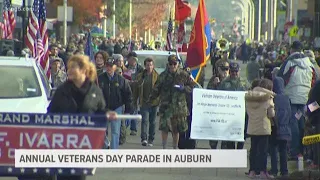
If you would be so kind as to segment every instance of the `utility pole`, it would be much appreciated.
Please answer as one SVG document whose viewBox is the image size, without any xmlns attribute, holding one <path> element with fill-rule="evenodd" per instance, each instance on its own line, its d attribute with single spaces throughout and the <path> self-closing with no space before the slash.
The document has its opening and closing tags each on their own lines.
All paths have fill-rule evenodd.
<svg viewBox="0 0 320 180">
<path fill-rule="evenodd" d="M 269 22 L 269 0 L 265 0 L 265 23 L 266 23 L 264 27 L 265 27 L 267 28 L 263 30 L 265 30 L 265 38 L 266 42 L 268 39 L 268 35 L 269 35 L 268 33 L 270 20 Z"/>
<path fill-rule="evenodd" d="M 66 47 L 67 43 L 67 0 L 64 0 L 64 20 L 63 24 L 64 32 L 64 44 Z"/>
<path fill-rule="evenodd" d="M 261 18 L 262 20 L 261 16 L 262 12 L 261 14 L 261 5 L 262 1 L 260 0 L 257 2 L 259 3 L 258 6 L 258 37 L 257 35 L 259 43 L 261 39 Z"/>
<path fill-rule="evenodd" d="M 25 20 L 26 22 L 26 17 L 28 17 L 27 13 L 30 11 L 22 11 L 22 45 L 24 49 L 25 45 L 25 39 L 26 29 L 26 25 Z M 22 7 L 22 9 L 27 9 L 25 8 L 26 6 L 26 0 L 23 0 Z"/>
<path fill-rule="evenodd" d="M 116 19 L 115 15 L 116 5 L 116 1 L 114 0 L 113 3 L 113 13 L 114 11 L 113 16 L 113 38 L 117 37 L 116 36 L 116 32 L 115 34 L 116 28 L 116 22 L 115 17 Z"/>
<path fill-rule="evenodd" d="M 132 0 L 129 0 L 129 4 L 130 2 L 129 7 L 129 39 L 133 38 L 132 37 Z"/>
</svg>

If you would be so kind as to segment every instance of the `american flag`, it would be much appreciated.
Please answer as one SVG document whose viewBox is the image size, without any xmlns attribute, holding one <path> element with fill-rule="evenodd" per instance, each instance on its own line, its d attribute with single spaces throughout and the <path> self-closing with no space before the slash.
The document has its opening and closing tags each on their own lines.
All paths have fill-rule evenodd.
<svg viewBox="0 0 320 180">
<path fill-rule="evenodd" d="M 320 108 L 319 103 L 318 105 L 317 101 L 314 101 L 314 102 L 308 105 L 308 107 L 311 113 L 312 112 L 313 112 Z"/>
<path fill-rule="evenodd" d="M 16 25 L 16 21 L 14 16 L 14 12 L 12 10 L 11 1 L 9 0 L 4 0 L 3 13 L 3 26 L 1 26 L 2 32 L 2 38 L 5 39 L 13 39 L 13 33 Z"/>
<path fill-rule="evenodd" d="M 167 38 L 166 46 L 166 50 L 169 51 L 173 48 L 172 41 L 173 24 L 171 17 L 171 13 L 170 15 L 169 21 L 168 23 Z"/>
<path fill-rule="evenodd" d="M 94 54 L 92 44 L 92 37 L 90 32 L 88 32 L 87 39 L 84 52 L 85 54 L 85 55 L 89 56 L 90 60 L 93 61 L 94 61 Z"/>
<path fill-rule="evenodd" d="M 44 0 L 34 0 L 33 7 L 33 11 L 30 12 L 29 17 L 29 23 L 27 27 L 26 44 L 32 53 L 32 55 L 41 66 L 44 70 L 48 78 L 50 78 L 49 63 L 49 55 L 48 46 L 49 46 L 47 29 L 46 16 L 46 10 L 44 2 Z"/>
</svg>

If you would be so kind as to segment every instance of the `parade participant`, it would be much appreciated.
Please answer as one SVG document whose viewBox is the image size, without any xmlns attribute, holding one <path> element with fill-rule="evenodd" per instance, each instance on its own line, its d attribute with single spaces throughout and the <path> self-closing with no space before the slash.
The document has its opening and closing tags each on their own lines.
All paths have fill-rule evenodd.
<svg viewBox="0 0 320 180">
<path fill-rule="evenodd" d="M 102 90 L 104 98 L 106 102 L 106 108 L 121 114 L 124 112 L 129 114 L 132 113 L 132 92 L 129 83 L 119 74 L 115 73 L 116 67 L 114 60 L 109 58 L 106 64 L 106 72 L 100 75 L 98 79 L 99 86 Z M 110 143 L 111 149 L 118 149 L 119 144 L 121 121 L 111 121 L 111 143 L 106 136 L 105 144 L 107 148 Z M 123 111 L 123 105 L 126 108 Z M 108 130 L 108 125 L 107 128 Z"/>
<path fill-rule="evenodd" d="M 217 76 L 212 76 L 212 77 L 209 81 L 207 87 L 207 89 L 217 90 L 217 88 L 223 80 L 229 76 L 229 63 L 225 61 L 226 62 L 222 62 L 218 68 L 218 72 Z M 210 139 L 209 144 L 212 150 L 217 148 L 218 141 L 212 140 L 211 141 Z"/>
<path fill-rule="evenodd" d="M 273 90 L 276 95 L 274 98 L 275 109 L 275 113 L 274 124 L 272 128 L 270 143 L 271 169 L 270 174 L 277 176 L 278 172 L 278 151 L 280 156 L 280 170 L 281 176 L 288 176 L 287 157 L 287 144 L 291 139 L 290 119 L 291 112 L 290 101 L 288 96 L 284 95 L 284 82 L 282 78 L 278 77 L 273 77 Z"/>
<path fill-rule="evenodd" d="M 256 60 L 256 58 L 252 56 L 250 59 L 249 63 L 247 65 L 246 71 L 247 77 L 247 81 L 248 79 L 249 83 L 252 83 L 253 80 L 261 78 L 260 77 L 260 65 Z"/>
<path fill-rule="evenodd" d="M 219 85 L 217 89 L 219 90 L 232 91 L 245 91 L 249 89 L 250 87 L 250 85 L 247 80 L 245 80 L 241 79 L 240 74 L 240 65 L 236 62 L 231 62 L 229 66 L 230 75 L 222 81 Z M 235 142 L 222 142 L 222 148 L 225 149 L 235 149 L 235 148 L 239 149 L 243 149 L 244 143 L 245 142 L 239 142 L 237 143 L 237 147 L 235 147 Z"/>
<path fill-rule="evenodd" d="M 319 95 L 320 89 L 320 81 L 317 81 L 312 89 L 310 90 L 308 99 L 307 103 L 307 107 L 306 114 L 308 118 L 308 122 L 310 123 L 310 126 L 313 126 L 313 133 L 312 135 L 316 134 L 320 134 L 320 111 L 318 105 L 319 107 L 320 101 L 320 93 Z M 313 155 L 312 159 L 313 161 L 311 165 L 310 166 L 311 169 L 318 169 L 320 165 L 320 144 L 318 143 L 317 143 L 312 146 Z"/>
<path fill-rule="evenodd" d="M 229 62 L 228 59 L 228 51 L 223 51 L 222 54 L 221 58 L 215 62 L 214 66 L 215 68 L 215 72 L 218 73 L 218 67 L 225 62 Z"/>
<path fill-rule="evenodd" d="M 138 62 L 137 54 L 134 52 L 130 52 L 127 57 L 128 59 L 128 66 L 127 64 L 126 69 L 123 73 L 123 77 L 129 80 L 130 82 L 130 86 L 133 92 L 134 95 L 136 93 L 133 91 L 137 90 L 136 85 L 136 78 L 139 73 L 143 72 L 143 68 Z M 135 136 L 137 132 L 137 124 L 136 120 L 131 120 L 130 123 L 130 128 L 131 132 L 130 135 Z M 134 109 L 135 114 L 137 110 L 138 109 Z"/>
<path fill-rule="evenodd" d="M 109 57 L 107 53 L 103 51 L 98 51 L 95 55 L 94 57 L 96 69 L 97 69 L 97 73 L 98 77 L 106 71 L 105 68 L 105 64 Z"/>
<path fill-rule="evenodd" d="M 291 102 L 292 118 L 290 123 L 292 135 L 292 140 L 290 144 L 290 160 L 297 160 L 298 156 L 303 154 L 303 149 L 302 140 L 304 133 L 305 120 L 304 116 L 299 116 L 298 120 L 296 114 L 304 113 L 304 108 L 308 98 L 308 94 L 311 88 L 314 84 L 317 78 L 316 72 L 314 67 L 309 58 L 302 53 L 303 45 L 298 41 L 294 41 L 291 46 L 290 54 L 281 67 L 278 73 L 278 76 L 283 78 L 285 83 L 285 94 L 289 96 Z"/>
<path fill-rule="evenodd" d="M 273 176 L 269 175 L 267 171 L 267 163 L 268 141 L 269 137 L 271 134 L 271 122 L 270 118 L 272 118 L 275 116 L 273 100 L 274 93 L 272 92 L 273 84 L 269 79 L 264 79 L 260 81 L 259 87 L 255 87 L 253 90 L 248 92 L 245 96 L 246 106 L 246 110 L 249 116 L 247 132 L 251 139 L 251 146 L 249 159 L 250 163 L 250 167 L 249 178 L 255 178 L 259 173 L 261 178 L 267 179 L 268 178 L 273 178 Z"/>
<path fill-rule="evenodd" d="M 187 119 L 186 119 L 189 114 L 186 99 L 186 93 L 191 93 L 192 89 L 196 84 L 189 75 L 190 74 L 179 68 L 179 63 L 178 59 L 176 55 L 170 55 L 168 58 L 168 69 L 161 73 L 153 89 L 149 98 L 148 103 L 149 104 L 156 99 L 160 97 L 160 109 L 159 107 L 160 121 L 159 130 L 161 130 L 162 137 L 162 141 L 163 149 L 167 149 L 167 143 L 168 133 L 171 132 L 173 139 L 173 148 L 176 149 L 178 145 L 179 139 L 179 133 L 185 132 L 188 128 Z"/>
<path fill-rule="evenodd" d="M 81 55 L 75 55 L 70 58 L 68 62 L 68 81 L 59 86 L 54 95 L 48 107 L 48 113 L 68 113 L 75 114 L 79 113 L 92 114 L 99 113 L 103 114 L 106 113 L 106 105 L 101 91 L 95 83 L 97 76 L 96 70 L 94 64 L 90 62 L 89 57 Z M 84 176 L 77 176 L 73 175 L 67 176 L 62 176 L 58 175 L 56 180 L 84 180 L 87 178 Z M 110 119 L 114 120 L 116 117 L 116 112 L 108 112 Z"/>
<path fill-rule="evenodd" d="M 115 61 L 115 63 L 117 67 L 122 69 L 122 72 L 127 70 L 124 63 L 124 57 L 120 54 L 114 54 L 113 57 Z"/>
<path fill-rule="evenodd" d="M 50 60 L 50 65 L 51 77 L 52 87 L 58 87 L 62 84 L 67 80 L 67 74 L 61 69 L 62 63 L 63 65 L 63 60 L 59 58 L 55 58 Z"/>
<path fill-rule="evenodd" d="M 144 60 L 144 62 L 145 70 L 141 73 L 137 75 L 137 84 L 136 88 L 138 88 L 135 92 L 133 100 L 133 104 L 139 106 L 140 108 L 140 112 L 142 116 L 141 129 L 141 140 L 142 146 L 153 146 L 154 136 L 155 136 L 156 122 L 157 111 L 159 103 L 159 98 L 154 99 L 150 104 L 147 104 L 148 99 L 152 90 L 154 87 L 159 75 L 158 74 L 155 70 L 154 67 L 154 63 L 153 59 L 149 58 L 148 58 Z M 149 123 L 149 127 L 148 129 L 148 125 Z"/>
</svg>

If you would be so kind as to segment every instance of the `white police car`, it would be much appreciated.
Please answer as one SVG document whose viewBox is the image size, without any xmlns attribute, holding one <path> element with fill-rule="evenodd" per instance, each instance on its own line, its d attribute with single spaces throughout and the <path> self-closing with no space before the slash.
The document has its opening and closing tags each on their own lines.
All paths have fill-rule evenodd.
<svg viewBox="0 0 320 180">
<path fill-rule="evenodd" d="M 168 61 L 168 56 L 171 55 L 176 55 L 176 52 L 165 51 L 147 50 L 138 50 L 140 51 L 135 51 L 138 57 L 139 62 L 143 67 L 143 63 L 146 58 L 150 57 L 154 60 L 154 64 L 155 70 L 159 73 L 163 72 L 166 68 Z M 179 53 L 180 58 L 184 61 L 186 61 L 186 53 Z"/>
<path fill-rule="evenodd" d="M 50 100 L 53 91 L 49 82 L 42 68 L 36 63 L 34 59 L 30 58 L 20 57 L 14 57 L 0 56 L 0 112 L 9 112 L 32 113 L 46 113 Z"/>
</svg>

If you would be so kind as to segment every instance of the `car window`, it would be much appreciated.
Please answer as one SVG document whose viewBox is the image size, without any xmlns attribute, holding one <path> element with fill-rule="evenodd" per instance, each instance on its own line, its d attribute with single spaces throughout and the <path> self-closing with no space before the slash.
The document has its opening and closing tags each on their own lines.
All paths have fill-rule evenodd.
<svg viewBox="0 0 320 180">
<path fill-rule="evenodd" d="M 41 80 L 43 86 L 45 90 L 45 92 L 48 98 L 50 95 L 50 91 L 51 87 L 47 77 L 44 72 L 42 68 L 41 67 L 37 65 L 37 67 Z"/>
<path fill-rule="evenodd" d="M 21 98 L 38 97 L 42 95 L 39 83 L 37 79 L 36 73 L 33 67 L 18 66 L 0 66 L 0 73 L 2 77 L 0 79 L 0 98 Z"/>
<path fill-rule="evenodd" d="M 169 55 L 154 55 L 138 54 L 139 63 L 142 65 L 143 65 L 144 60 L 149 57 L 150 59 L 151 57 L 154 61 L 154 64 L 155 68 L 161 68 L 165 69 L 167 64 L 167 60 Z M 184 62 L 186 59 L 186 55 L 180 55 L 180 57 Z"/>
</svg>

